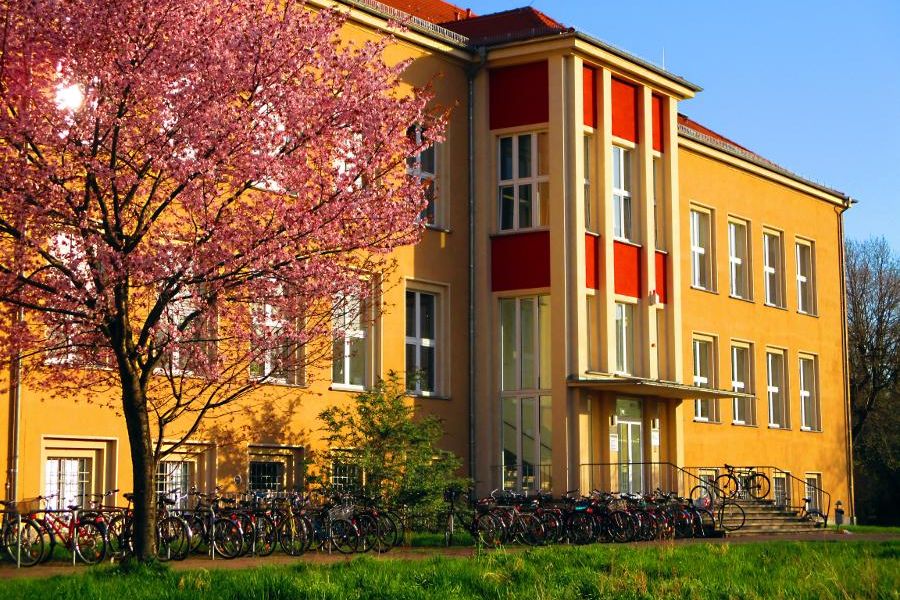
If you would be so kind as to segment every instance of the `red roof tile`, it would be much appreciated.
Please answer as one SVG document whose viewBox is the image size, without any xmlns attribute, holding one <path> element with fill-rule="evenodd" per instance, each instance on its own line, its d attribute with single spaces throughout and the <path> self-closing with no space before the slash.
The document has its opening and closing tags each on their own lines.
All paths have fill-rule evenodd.
<svg viewBox="0 0 900 600">
<path fill-rule="evenodd" d="M 744 154 L 748 154 L 757 160 L 775 167 L 781 168 L 776 164 L 728 138 L 714 131 L 682 114 L 678 114 L 678 123 L 683 126 L 695 132 L 713 139 L 729 147 L 733 150 Z"/>
<path fill-rule="evenodd" d="M 467 15 L 467 9 L 462 8 L 442 0 L 378 0 L 383 4 L 387 5 L 407 13 L 411 15 L 433 23 L 438 23 L 457 20 L 455 19 L 465 19 Z M 471 11 L 468 11 L 468 16 L 472 15 Z"/>
<path fill-rule="evenodd" d="M 458 20 L 447 21 L 439 24 L 443 27 L 470 38 L 473 43 L 478 43 L 488 39 L 507 38 L 517 39 L 556 32 L 568 31 L 567 27 L 543 13 L 531 7 L 524 7 L 516 9 Z"/>
</svg>

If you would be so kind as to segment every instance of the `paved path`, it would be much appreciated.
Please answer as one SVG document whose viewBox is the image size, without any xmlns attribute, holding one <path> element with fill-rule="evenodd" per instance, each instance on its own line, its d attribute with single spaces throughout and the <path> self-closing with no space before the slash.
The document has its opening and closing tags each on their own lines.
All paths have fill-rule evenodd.
<svg viewBox="0 0 900 600">
<path fill-rule="evenodd" d="M 220 569 L 245 569 L 271 565 L 288 565 L 303 562 L 313 564 L 329 564 L 349 561 L 360 555 L 327 554 L 312 551 L 300 557 L 292 557 L 278 553 L 266 558 L 246 557 L 233 560 L 212 560 L 207 557 L 193 557 L 184 561 L 168 563 L 175 570 Z M 803 533 L 774 536 L 770 535 L 748 536 L 733 538 L 694 539 L 675 540 L 674 545 L 703 544 L 746 544 L 779 541 L 883 541 L 900 540 L 900 534 L 878 533 L 861 533 L 857 534 L 830 532 L 817 533 Z M 367 554 L 377 560 L 422 560 L 437 556 L 454 557 L 469 557 L 475 555 L 475 548 L 469 547 L 434 548 L 411 548 L 401 547 L 384 554 Z M 5 561 L 0 568 L 0 580 L 24 577 L 46 577 L 86 572 L 91 567 L 81 564 L 74 566 L 70 563 L 55 562 L 30 568 L 17 569 Z M 626 546 L 670 545 L 671 541 L 634 542 Z M 518 552 L 526 549 L 519 546 L 511 546 L 504 550 Z"/>
</svg>

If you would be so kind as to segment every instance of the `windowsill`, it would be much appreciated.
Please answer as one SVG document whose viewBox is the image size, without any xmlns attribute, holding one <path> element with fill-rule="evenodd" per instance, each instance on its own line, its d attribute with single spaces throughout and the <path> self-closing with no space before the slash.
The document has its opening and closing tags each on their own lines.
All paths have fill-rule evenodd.
<svg viewBox="0 0 900 600">
<path fill-rule="evenodd" d="M 790 427 L 777 425 L 778 424 L 771 424 L 771 422 L 768 426 L 769 429 L 775 430 L 790 431 Z"/>
<path fill-rule="evenodd" d="M 751 428 L 758 428 L 758 425 L 751 423 L 732 421 L 731 423 L 733 426 Z"/>
<path fill-rule="evenodd" d="M 446 234 L 453 233 L 451 229 L 447 227 L 434 224 L 426 224 L 425 227 L 426 230 L 429 230 L 442 233 L 448 233 Z"/>
<path fill-rule="evenodd" d="M 365 386 L 352 385 L 336 383 L 332 383 L 329 387 L 329 390 L 334 391 L 357 392 L 361 392 L 365 391 Z"/>
<path fill-rule="evenodd" d="M 815 313 L 800 311 L 798 309 L 797 314 L 800 315 L 813 318 L 818 318 L 819 314 Z"/>
<path fill-rule="evenodd" d="M 519 234 L 541 232 L 549 232 L 550 230 L 549 226 L 542 226 L 540 227 L 536 227 L 520 229 L 515 229 L 499 230 L 492 234 L 491 237 L 496 237 Z"/>
<path fill-rule="evenodd" d="M 430 392 L 419 393 L 407 391 L 406 395 L 407 397 L 419 399 L 435 400 L 448 401 L 451 399 L 450 396 L 443 395 L 438 393 Z"/>
<path fill-rule="evenodd" d="M 752 304 L 754 304 L 754 300 L 751 298 L 747 298 L 730 294 L 729 293 L 729 298 L 741 301 Z"/>
<path fill-rule="evenodd" d="M 699 423 L 717 424 L 721 424 L 721 421 L 711 420 L 707 418 L 698 417 L 694 417 L 693 420 L 694 422 Z"/>
<path fill-rule="evenodd" d="M 802 427 L 801 426 L 800 431 L 804 432 L 815 433 L 822 433 L 822 429 L 815 429 L 808 427 Z"/>
<path fill-rule="evenodd" d="M 642 244 L 626 238 L 613 236 L 613 241 L 638 248 L 643 248 Z"/>
<path fill-rule="evenodd" d="M 782 306 L 765 302 L 764 301 L 764 306 L 777 309 L 780 310 L 787 311 L 787 310 L 786 306 Z"/>
<path fill-rule="evenodd" d="M 698 291 L 708 293 L 715 295 L 719 295 L 719 293 L 715 290 L 697 286 L 691 284 L 690 289 Z"/>
</svg>

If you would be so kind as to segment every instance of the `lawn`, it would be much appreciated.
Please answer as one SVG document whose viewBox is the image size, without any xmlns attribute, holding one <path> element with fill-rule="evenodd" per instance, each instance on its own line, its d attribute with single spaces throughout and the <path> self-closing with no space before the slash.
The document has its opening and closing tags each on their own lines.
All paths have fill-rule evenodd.
<svg viewBox="0 0 900 600">
<path fill-rule="evenodd" d="M 359 598 L 398 599 L 489 598 L 691 598 L 900 598 L 900 542 L 841 542 L 774 542 L 733 545 L 723 544 L 557 547 L 518 552 L 489 551 L 473 558 L 436 557 L 419 561 L 378 560 L 367 557 L 330 565 L 304 563 L 240 570 L 210 570 L 125 573 L 114 567 L 97 568 L 81 574 L 44 579 L 6 580 L 0 587 L 0 598 L 136 599 L 300 599 L 305 598 L 351 600 Z"/>
</svg>

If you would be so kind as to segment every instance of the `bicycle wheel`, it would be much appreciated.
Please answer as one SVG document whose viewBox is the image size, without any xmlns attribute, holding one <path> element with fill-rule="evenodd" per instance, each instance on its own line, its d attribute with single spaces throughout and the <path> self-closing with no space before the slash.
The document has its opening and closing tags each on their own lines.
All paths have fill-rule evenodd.
<svg viewBox="0 0 900 600">
<path fill-rule="evenodd" d="M 252 551 L 256 535 L 256 528 L 252 518 L 248 513 L 240 513 L 232 516 L 232 519 L 238 522 L 241 528 L 242 534 L 242 543 L 239 551 L 238 556 L 244 556 L 248 554 Z"/>
<path fill-rule="evenodd" d="M 739 483 L 736 477 L 730 473 L 726 473 L 718 476 L 715 480 L 716 485 L 726 499 L 734 498 L 737 494 L 739 487 Z"/>
<path fill-rule="evenodd" d="M 590 543 L 595 539 L 594 519 L 586 512 L 582 511 L 572 513 L 567 522 L 565 530 L 565 535 L 571 544 L 582 545 Z"/>
<path fill-rule="evenodd" d="M 110 521 L 107 528 L 107 532 L 108 554 L 112 557 L 117 558 L 121 558 L 132 552 L 132 543 L 131 520 L 122 513 L 113 517 Z"/>
<path fill-rule="evenodd" d="M 357 549 L 363 553 L 368 552 L 373 549 L 379 544 L 377 522 L 373 516 L 364 513 L 356 516 L 354 520 L 356 526 L 359 532 L 359 544 Z"/>
<path fill-rule="evenodd" d="M 44 540 L 44 553 L 40 560 L 41 564 L 50 560 L 54 554 L 56 545 L 57 544 L 55 532 L 45 519 L 34 519 L 35 522 L 41 530 L 42 539 Z"/>
<path fill-rule="evenodd" d="M 271 555 L 278 544 L 278 540 L 276 528 L 272 519 L 264 514 L 255 514 L 255 544 L 254 549 L 257 556 L 265 557 Z"/>
<path fill-rule="evenodd" d="M 827 525 L 827 519 L 826 515 L 818 510 L 814 509 L 806 513 L 805 519 L 813 523 L 814 526 L 818 528 L 825 528 Z"/>
<path fill-rule="evenodd" d="M 160 520 L 157 524 L 157 558 L 161 561 L 175 560 L 180 561 L 185 559 L 191 550 L 191 532 L 189 526 L 183 519 L 173 516 L 169 516 Z"/>
<path fill-rule="evenodd" d="M 192 534 L 191 537 L 191 546 L 190 551 L 193 553 L 200 553 L 208 551 L 208 541 L 209 537 L 208 524 L 208 516 L 200 513 L 192 513 L 187 517 L 187 522 Z"/>
<path fill-rule="evenodd" d="M 96 564 L 102 561 L 106 555 L 106 536 L 102 528 L 96 523 L 92 521 L 82 521 L 75 528 L 73 539 L 73 544 L 75 552 L 79 559 L 88 564 Z"/>
<path fill-rule="evenodd" d="M 291 556 L 301 556 L 307 549 L 311 535 L 302 517 L 297 515 L 283 519 L 278 528 L 278 540 L 283 552 Z"/>
<path fill-rule="evenodd" d="M 20 523 L 10 520 L 4 527 L 2 538 L 2 542 L 8 556 L 23 567 L 30 567 L 39 563 L 44 555 L 44 537 L 40 525 L 29 519 L 23 519 Z"/>
<path fill-rule="evenodd" d="M 631 515 L 624 511 L 619 510 L 615 510 L 609 513 L 607 521 L 607 527 L 610 535 L 615 542 L 622 543 L 633 541 L 637 532 L 636 521 Z"/>
<path fill-rule="evenodd" d="M 698 528 L 695 532 L 695 537 L 711 537 L 715 530 L 715 518 L 712 512 L 709 510 L 701 508 L 695 508 L 693 512 L 695 527 Z"/>
<path fill-rule="evenodd" d="M 474 530 L 473 535 L 479 545 L 487 546 L 492 548 L 500 545 L 505 535 L 503 531 L 504 527 L 499 519 L 492 514 L 486 513 L 478 516 L 473 526 Z"/>
<path fill-rule="evenodd" d="M 747 479 L 748 492 L 753 499 L 758 500 L 766 499 L 770 491 L 770 480 L 765 474 L 757 472 L 749 476 Z"/>
<path fill-rule="evenodd" d="M 240 553 L 244 543 L 243 536 L 243 532 L 238 522 L 227 518 L 219 517 L 213 523 L 212 542 L 215 553 L 225 559 L 232 559 L 237 557 Z"/>
<path fill-rule="evenodd" d="M 522 543 L 531 546 L 537 546 L 546 544 L 546 531 L 540 520 L 534 514 L 524 513 L 517 516 L 517 525 L 519 533 L 518 538 Z"/>
<path fill-rule="evenodd" d="M 376 518 L 378 543 L 375 549 L 378 553 L 383 553 L 387 552 L 392 548 L 399 543 L 398 535 L 396 526 L 391 519 L 380 513 Z"/>
<path fill-rule="evenodd" d="M 335 519 L 331 521 L 329 541 L 334 549 L 343 554 L 351 554 L 357 551 L 360 545 L 360 540 L 361 534 L 357 527 L 348 519 Z"/>
<path fill-rule="evenodd" d="M 736 503 L 732 502 L 726 502 L 721 507 L 719 511 L 719 518 L 720 526 L 727 531 L 735 531 L 740 529 L 744 526 L 746 518 L 744 509 Z"/>
</svg>

